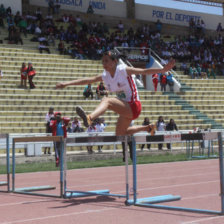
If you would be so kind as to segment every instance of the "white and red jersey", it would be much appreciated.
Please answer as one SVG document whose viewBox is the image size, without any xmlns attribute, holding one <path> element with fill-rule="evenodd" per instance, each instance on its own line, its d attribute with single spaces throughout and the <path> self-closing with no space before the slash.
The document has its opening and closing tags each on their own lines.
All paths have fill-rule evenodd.
<svg viewBox="0 0 224 224">
<path fill-rule="evenodd" d="M 111 92 L 116 92 L 118 97 L 119 98 L 127 102 L 132 102 L 139 101 L 139 96 L 137 86 L 134 79 L 134 75 L 130 76 L 127 74 L 126 69 L 127 65 L 123 64 L 118 64 L 113 78 L 108 71 L 104 70 L 102 74 L 102 78 L 105 84 L 107 89 Z"/>
</svg>

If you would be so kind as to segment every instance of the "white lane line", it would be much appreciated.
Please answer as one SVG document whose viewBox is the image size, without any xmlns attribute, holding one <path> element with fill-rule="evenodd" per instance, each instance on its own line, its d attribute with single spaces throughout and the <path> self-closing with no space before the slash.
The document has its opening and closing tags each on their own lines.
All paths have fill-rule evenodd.
<svg viewBox="0 0 224 224">
<path fill-rule="evenodd" d="M 79 215 L 86 214 L 97 213 L 107 211 L 118 209 L 120 208 L 103 208 L 105 209 L 89 210 L 89 209 L 85 211 L 79 212 L 70 213 L 58 215 L 54 215 L 50 216 L 40 217 L 29 219 L 18 220 L 9 222 L 3 222 L 0 224 L 11 224 L 22 223 L 35 221 L 39 221 L 43 220 L 59 218 L 64 217 Z M 47 221 L 46 222 L 47 224 Z"/>
<path fill-rule="evenodd" d="M 222 218 L 224 219 L 224 217 L 222 216 L 217 216 L 213 217 L 210 217 L 196 220 L 185 222 L 180 223 L 183 224 L 198 224 L 203 222 L 208 221 L 214 220 Z M 212 223 L 214 222 L 209 222 Z"/>
<path fill-rule="evenodd" d="M 53 199 L 42 199 L 44 200 L 39 200 L 29 201 L 25 201 L 10 203 L 0 204 L 0 207 L 11 206 L 17 205 L 28 204 L 36 203 L 43 202 L 51 202 L 52 200 Z M 60 201 L 58 200 L 53 200 L 55 201 Z"/>
</svg>

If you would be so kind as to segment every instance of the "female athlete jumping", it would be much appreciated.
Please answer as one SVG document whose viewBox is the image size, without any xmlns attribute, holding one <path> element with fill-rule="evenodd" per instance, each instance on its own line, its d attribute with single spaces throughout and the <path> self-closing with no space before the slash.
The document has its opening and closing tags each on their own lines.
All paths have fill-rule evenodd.
<svg viewBox="0 0 224 224">
<path fill-rule="evenodd" d="M 91 83 L 99 82 L 103 81 L 109 91 L 117 93 L 117 97 L 104 97 L 100 103 L 93 112 L 87 115 L 81 107 L 77 105 L 76 110 L 77 114 L 81 117 L 83 121 L 85 126 L 87 127 L 97 118 L 106 112 L 108 109 L 113 111 L 119 115 L 116 126 L 116 136 L 125 135 L 131 135 L 137 132 L 142 131 L 147 131 L 152 133 L 150 134 L 154 134 L 155 129 L 155 125 L 151 124 L 144 126 L 129 126 L 132 120 L 137 119 L 141 112 L 141 101 L 140 103 L 137 87 L 134 78 L 131 76 L 134 74 L 139 74 L 146 75 L 158 73 L 163 73 L 169 71 L 174 65 L 176 61 L 172 60 L 166 65 L 162 68 L 156 69 L 146 69 L 130 67 L 124 64 L 118 64 L 119 58 L 119 54 L 112 50 L 111 51 L 105 52 L 102 59 L 104 70 L 102 74 L 94 77 L 85 78 L 71 81 L 67 82 L 58 83 L 55 88 L 63 88 L 70 85 L 85 85 Z"/>
</svg>

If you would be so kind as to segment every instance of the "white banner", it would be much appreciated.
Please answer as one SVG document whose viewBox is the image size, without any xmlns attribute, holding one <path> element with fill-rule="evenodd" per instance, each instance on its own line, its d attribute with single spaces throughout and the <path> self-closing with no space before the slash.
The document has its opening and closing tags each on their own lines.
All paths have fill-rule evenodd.
<svg viewBox="0 0 224 224">
<path fill-rule="evenodd" d="M 168 135 L 164 135 L 164 142 L 174 142 L 181 141 L 181 134 L 172 134 Z"/>
<path fill-rule="evenodd" d="M 112 0 L 59 0 L 60 6 L 61 4 L 61 9 L 76 11 L 83 12 L 87 12 L 88 7 L 91 2 L 92 6 L 95 14 L 105 15 L 121 17 L 126 17 L 126 3 L 114 1 Z M 31 5 L 43 6 L 48 7 L 48 0 L 29 0 Z"/>
<path fill-rule="evenodd" d="M 189 26 L 189 21 L 192 17 L 194 20 L 201 19 L 205 22 L 206 28 L 213 30 L 216 30 L 217 26 L 220 21 L 224 26 L 224 17 L 222 16 L 203 13 L 173 9 L 140 4 L 136 4 L 136 10 L 135 15 L 138 20 L 152 21 L 156 22 L 159 19 L 162 23 L 178 25 L 183 26 Z M 124 18 L 126 18 L 127 13 L 126 12 L 126 2 L 123 2 L 111 0 L 58 0 L 61 5 L 61 9 L 63 9 L 81 12 L 87 12 L 88 7 L 91 2 L 95 14 L 113 16 Z M 48 7 L 48 0 L 29 0 L 31 5 L 43 6 Z M 2 0 L 7 2 L 10 0 Z M 16 0 L 13 2 L 17 2 Z"/>
<path fill-rule="evenodd" d="M 19 11 L 21 15 L 22 9 L 22 5 L 21 0 L 0 0 L 0 4 L 3 4 L 5 8 L 11 7 L 12 11 L 13 14 L 15 15 L 17 11 Z"/>
</svg>

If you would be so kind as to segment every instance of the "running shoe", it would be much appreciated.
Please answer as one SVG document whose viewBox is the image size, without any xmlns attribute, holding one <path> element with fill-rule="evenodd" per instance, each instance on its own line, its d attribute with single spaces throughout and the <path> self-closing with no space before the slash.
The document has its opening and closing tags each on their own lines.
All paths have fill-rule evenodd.
<svg viewBox="0 0 224 224">
<path fill-rule="evenodd" d="M 80 117 L 83 121 L 83 123 L 85 127 L 89 127 L 90 126 L 92 122 L 88 114 L 87 116 L 85 112 L 82 108 L 83 107 L 77 106 L 76 108 L 76 112 Z"/>
</svg>

